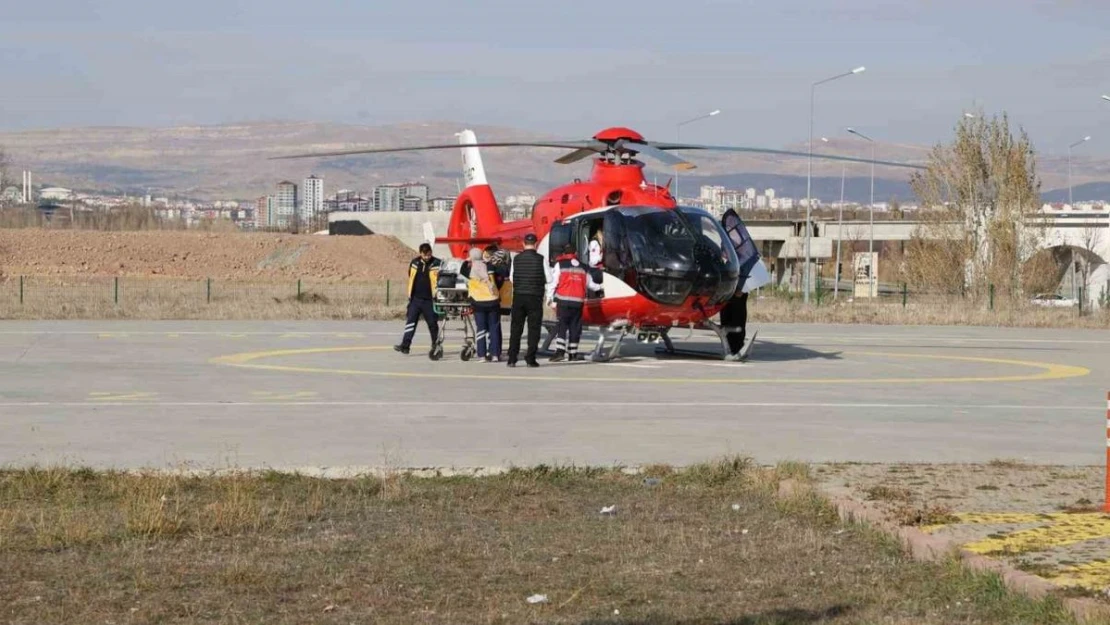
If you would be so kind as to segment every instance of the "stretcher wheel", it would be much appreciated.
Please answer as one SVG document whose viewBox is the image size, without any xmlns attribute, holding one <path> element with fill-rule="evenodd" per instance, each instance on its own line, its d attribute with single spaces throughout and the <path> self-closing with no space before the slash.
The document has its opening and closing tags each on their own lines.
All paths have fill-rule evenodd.
<svg viewBox="0 0 1110 625">
<path fill-rule="evenodd" d="M 436 345 L 430 350 L 429 355 L 430 360 L 437 361 L 441 359 L 444 353 L 442 345 Z"/>
</svg>

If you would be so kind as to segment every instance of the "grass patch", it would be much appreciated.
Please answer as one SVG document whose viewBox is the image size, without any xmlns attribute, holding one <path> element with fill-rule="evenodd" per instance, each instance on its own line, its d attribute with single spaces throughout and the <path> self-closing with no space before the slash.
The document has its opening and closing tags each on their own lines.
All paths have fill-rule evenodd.
<svg viewBox="0 0 1110 625">
<path fill-rule="evenodd" d="M 891 519 L 896 523 L 907 526 L 918 526 L 941 525 L 954 523 L 960 520 L 954 514 L 951 508 L 943 504 L 912 504 L 907 502 L 897 506 L 891 511 Z"/>
<path fill-rule="evenodd" d="M 912 493 L 908 488 L 885 485 L 876 485 L 865 488 L 864 493 L 869 501 L 908 501 L 912 499 Z"/>
<path fill-rule="evenodd" d="M 1031 465 L 1021 460 L 1015 459 L 998 458 L 990 460 L 987 464 L 992 468 L 1011 469 L 1031 468 Z"/>
<path fill-rule="evenodd" d="M 513 469 L 497 476 L 416 478 L 398 471 L 381 478 L 327 480 L 270 471 L 206 476 L 107 473 L 52 468 L 0 471 L 0 613 L 10 622 L 59 623 L 63 622 L 470 623 L 952 623 L 1073 623 L 1057 599 L 1034 601 L 1009 593 L 995 576 L 969 572 L 954 562 L 918 563 L 908 559 L 896 541 L 862 526 L 841 524 L 831 506 L 810 487 L 801 464 L 762 468 L 740 457 L 682 469 L 650 467 L 635 475 L 617 469 L 547 466 Z M 785 496 L 777 491 L 786 478 L 796 484 Z M 548 601 L 529 605 L 526 597 L 545 594 Z"/>
</svg>

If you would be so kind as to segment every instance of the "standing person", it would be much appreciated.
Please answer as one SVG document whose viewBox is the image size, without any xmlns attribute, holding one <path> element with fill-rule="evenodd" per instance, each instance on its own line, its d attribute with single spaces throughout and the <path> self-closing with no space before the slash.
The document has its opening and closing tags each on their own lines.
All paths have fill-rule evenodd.
<svg viewBox="0 0 1110 625">
<path fill-rule="evenodd" d="M 494 278 L 500 298 L 500 314 L 505 315 L 511 314 L 512 291 L 511 272 L 512 262 L 510 254 L 506 250 L 502 250 L 495 244 L 491 244 L 486 247 L 484 252 L 488 257 L 487 265 Z"/>
<path fill-rule="evenodd" d="M 419 248 L 419 255 L 410 262 L 407 288 L 409 300 L 404 330 L 401 343 L 394 346 L 394 350 L 408 355 L 418 321 L 422 316 L 428 327 L 431 341 L 434 349 L 439 333 L 437 316 L 433 305 L 437 281 L 441 265 L 441 260 L 433 256 L 431 244 L 422 243 Z"/>
<path fill-rule="evenodd" d="M 537 237 L 531 233 L 524 236 L 524 250 L 513 259 L 511 278 L 514 290 L 511 311 L 511 323 L 509 347 L 507 357 L 508 367 L 515 367 L 519 356 L 521 340 L 526 320 L 528 328 L 528 341 L 525 361 L 529 367 L 539 367 L 536 357 L 540 335 L 542 328 L 543 302 L 546 286 L 545 258 L 536 251 Z"/>
<path fill-rule="evenodd" d="M 475 317 L 476 327 L 477 356 L 486 362 L 501 361 L 501 329 L 498 291 L 494 279 L 487 266 L 488 256 L 476 247 L 470 250 L 470 265 L 468 277 L 468 294 Z"/>
<path fill-rule="evenodd" d="M 745 344 L 746 334 L 748 292 L 742 292 L 738 290 L 720 312 L 720 321 L 722 326 L 738 328 L 738 332 L 728 332 L 727 337 L 730 355 L 738 355 Z"/>
<path fill-rule="evenodd" d="M 567 244 L 556 258 L 552 279 L 547 288 L 548 300 L 556 310 L 557 320 L 555 343 L 556 351 L 549 361 L 558 362 L 565 358 L 572 361 L 579 360 L 578 345 L 582 331 L 582 311 L 587 292 L 588 284 L 592 283 L 585 268 L 577 259 L 573 245 Z"/>
</svg>

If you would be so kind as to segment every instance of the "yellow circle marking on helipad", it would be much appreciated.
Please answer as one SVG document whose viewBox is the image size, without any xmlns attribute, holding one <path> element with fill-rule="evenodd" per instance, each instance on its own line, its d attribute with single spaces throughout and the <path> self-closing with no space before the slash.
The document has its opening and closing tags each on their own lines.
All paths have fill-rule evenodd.
<svg viewBox="0 0 1110 625">
<path fill-rule="evenodd" d="M 538 381 L 625 382 L 633 383 L 752 384 L 902 384 L 947 383 L 1024 382 L 1063 379 L 1088 375 L 1090 370 L 1083 367 L 1053 363 L 992 358 L 885 352 L 844 352 L 862 356 L 951 361 L 1025 367 L 1037 370 L 1032 373 L 1002 376 L 851 378 L 692 378 L 656 377 L 559 376 L 526 374 L 510 375 L 409 372 L 380 371 L 261 363 L 256 361 L 283 357 L 316 354 L 388 350 L 388 346 L 354 346 L 276 350 L 235 354 L 213 358 L 209 362 L 214 364 L 271 371 L 373 376 L 395 378 L 422 378 L 511 381 Z"/>
</svg>

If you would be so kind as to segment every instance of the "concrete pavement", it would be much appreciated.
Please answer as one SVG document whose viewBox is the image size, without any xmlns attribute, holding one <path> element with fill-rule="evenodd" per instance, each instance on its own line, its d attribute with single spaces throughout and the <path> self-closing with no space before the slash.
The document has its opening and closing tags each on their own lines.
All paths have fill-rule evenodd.
<svg viewBox="0 0 1110 625">
<path fill-rule="evenodd" d="M 839 326 L 762 324 L 751 362 L 656 359 L 651 345 L 630 345 L 620 363 L 548 365 L 533 370 L 457 360 L 457 332 L 450 335 L 445 360 L 428 361 L 426 329 L 421 325 L 411 356 L 393 353 L 400 324 L 388 322 L 57 322 L 0 322 L 0 465 L 66 462 L 101 467 L 233 466 L 268 467 L 494 466 L 557 463 L 597 464 L 686 463 L 735 452 L 761 460 L 973 462 L 1005 457 L 1037 462 L 1095 464 L 1104 458 L 1110 336 L 1099 331 L 944 327 Z"/>
</svg>

